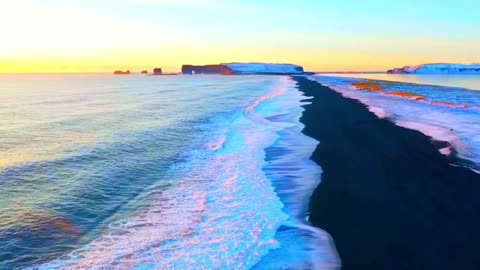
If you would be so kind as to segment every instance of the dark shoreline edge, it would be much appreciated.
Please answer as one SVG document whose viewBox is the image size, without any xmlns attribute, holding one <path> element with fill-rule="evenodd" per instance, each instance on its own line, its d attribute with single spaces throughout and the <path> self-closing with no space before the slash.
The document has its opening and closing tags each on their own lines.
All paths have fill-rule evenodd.
<svg viewBox="0 0 480 270">
<path fill-rule="evenodd" d="M 293 76 L 300 89 L 312 103 L 304 106 L 305 110 L 300 120 L 306 126 L 302 132 L 320 142 L 311 158 L 323 169 L 321 184 L 315 190 L 310 201 L 310 223 L 325 230 L 332 236 L 341 259 L 343 270 L 418 269 L 480 269 L 480 256 L 477 251 L 480 240 L 480 175 L 466 168 L 452 165 L 456 157 L 447 157 L 439 153 L 438 148 L 445 145 L 419 132 L 398 126 L 386 119 L 381 119 L 369 111 L 366 106 L 356 100 L 348 98 L 318 83 L 301 76 Z"/>
</svg>

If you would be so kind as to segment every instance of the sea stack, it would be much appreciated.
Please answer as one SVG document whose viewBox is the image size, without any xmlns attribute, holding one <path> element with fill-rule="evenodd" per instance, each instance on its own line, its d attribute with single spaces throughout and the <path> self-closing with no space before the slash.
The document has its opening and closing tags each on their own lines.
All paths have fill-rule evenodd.
<svg viewBox="0 0 480 270">
<path fill-rule="evenodd" d="M 154 68 L 153 73 L 153 75 L 162 75 L 163 73 L 161 68 Z"/>
<path fill-rule="evenodd" d="M 143 70 L 142 72 L 141 70 L 141 74 L 148 74 L 148 71 L 147 70 Z"/>
<path fill-rule="evenodd" d="M 130 70 L 124 71 L 118 70 L 114 72 L 114 75 L 129 75 L 131 74 Z"/>
</svg>

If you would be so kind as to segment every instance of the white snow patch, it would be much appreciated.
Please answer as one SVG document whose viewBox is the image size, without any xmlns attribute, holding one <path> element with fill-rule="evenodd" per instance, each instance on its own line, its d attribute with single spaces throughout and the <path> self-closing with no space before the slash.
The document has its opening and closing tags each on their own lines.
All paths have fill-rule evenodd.
<svg viewBox="0 0 480 270">
<path fill-rule="evenodd" d="M 480 64 L 461 64 L 439 63 L 434 64 L 426 64 L 414 66 L 406 66 L 402 68 L 396 68 L 391 71 L 391 73 L 396 73 L 419 74 L 480 74 Z"/>
</svg>

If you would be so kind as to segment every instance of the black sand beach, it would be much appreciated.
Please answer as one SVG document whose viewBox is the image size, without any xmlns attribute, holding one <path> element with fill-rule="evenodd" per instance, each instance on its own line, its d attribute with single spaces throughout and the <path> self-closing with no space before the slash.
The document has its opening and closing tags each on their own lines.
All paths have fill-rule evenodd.
<svg viewBox="0 0 480 270">
<path fill-rule="evenodd" d="M 391 121 L 379 118 L 369 111 L 366 106 L 355 100 L 346 98 L 326 87 L 302 77 L 294 77 L 303 93 L 313 97 L 311 105 L 306 105 L 301 121 L 306 125 L 303 133 L 321 142 L 311 158 L 323 168 L 322 181 L 313 194 L 310 204 L 310 222 L 331 234 L 342 261 L 342 269 L 348 270 L 405 269 L 480 269 L 480 255 L 477 250 L 480 243 L 480 175 L 460 166 L 450 165 L 458 162 L 452 157 L 446 157 L 437 150 L 444 147 L 446 143 L 434 142 L 422 133 L 394 125 Z"/>
</svg>

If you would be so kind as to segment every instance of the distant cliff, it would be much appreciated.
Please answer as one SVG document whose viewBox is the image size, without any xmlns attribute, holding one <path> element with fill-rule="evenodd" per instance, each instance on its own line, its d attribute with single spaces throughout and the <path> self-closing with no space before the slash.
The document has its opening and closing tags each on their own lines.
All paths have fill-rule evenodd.
<svg viewBox="0 0 480 270">
<path fill-rule="evenodd" d="M 212 74 L 233 75 L 256 74 L 277 75 L 300 74 L 304 74 L 303 67 L 297 65 L 287 64 L 254 63 L 223 63 L 225 64 L 207 65 L 200 66 L 198 65 L 182 65 L 182 74 Z"/>
<path fill-rule="evenodd" d="M 223 64 L 232 70 L 234 74 L 263 74 L 272 75 L 276 74 L 281 75 L 304 74 L 304 70 L 302 66 L 290 64 L 261 63 L 227 63 Z"/>
<path fill-rule="evenodd" d="M 402 68 L 395 68 L 387 71 L 388 73 L 395 74 L 476 74 L 480 75 L 480 64 L 457 64 L 441 63 L 436 64 L 426 64 L 415 66 L 406 66 Z"/>
<path fill-rule="evenodd" d="M 218 64 L 216 65 L 183 65 L 182 68 L 182 73 L 185 74 L 213 74 L 232 75 L 233 71 L 225 65 Z"/>
</svg>

